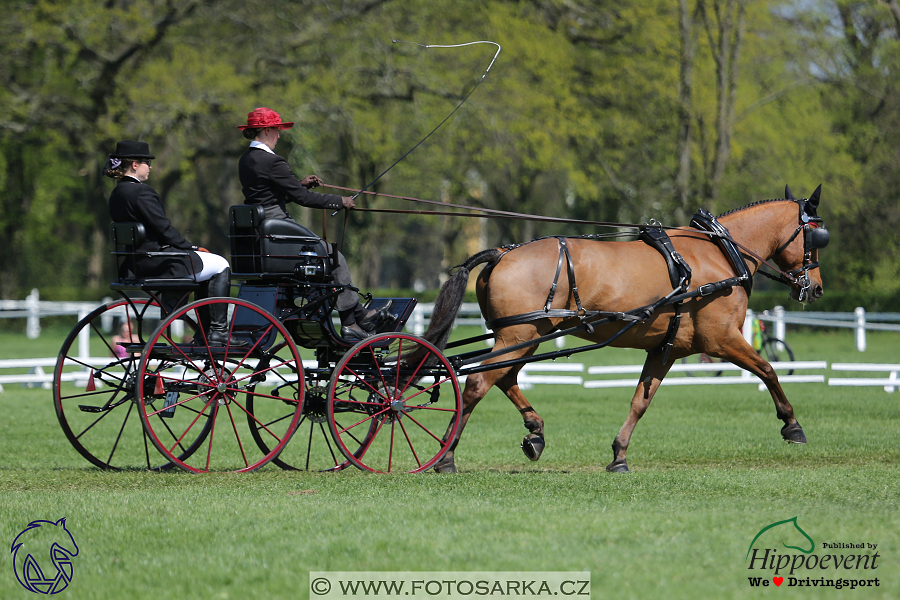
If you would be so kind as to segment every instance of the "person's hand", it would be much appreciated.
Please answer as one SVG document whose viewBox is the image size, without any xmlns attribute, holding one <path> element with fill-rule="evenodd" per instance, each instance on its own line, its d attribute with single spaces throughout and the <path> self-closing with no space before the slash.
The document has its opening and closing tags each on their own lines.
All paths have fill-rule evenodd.
<svg viewBox="0 0 900 600">
<path fill-rule="evenodd" d="M 202 247 L 198 247 L 197 250 L 199 252 L 204 252 L 209 253 L 209 250 L 206 249 Z"/>
<path fill-rule="evenodd" d="M 351 196 L 342 196 L 342 202 L 343 208 L 352 209 L 356 207 L 354 200 Z"/>
<path fill-rule="evenodd" d="M 309 175 L 300 181 L 301 185 L 308 189 L 312 189 L 319 186 L 323 183 L 320 178 L 315 175 Z"/>
</svg>

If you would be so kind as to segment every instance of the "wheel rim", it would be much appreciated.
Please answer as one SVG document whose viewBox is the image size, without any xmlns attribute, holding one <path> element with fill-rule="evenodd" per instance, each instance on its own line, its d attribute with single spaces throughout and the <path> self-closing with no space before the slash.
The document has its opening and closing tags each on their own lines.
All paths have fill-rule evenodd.
<svg viewBox="0 0 900 600">
<path fill-rule="evenodd" d="M 60 351 L 54 371 L 54 405 L 60 425 L 71 444 L 84 458 L 102 469 L 157 469 L 171 466 L 170 462 L 157 454 L 145 436 L 138 413 L 135 392 L 135 380 L 140 357 L 136 354 L 114 357 L 113 333 L 107 333 L 101 323 L 108 318 L 137 325 L 146 310 L 153 310 L 154 303 L 146 299 L 121 299 L 99 307 L 78 323 L 66 339 Z M 92 358 L 83 357 L 79 344 L 79 336 L 87 331 L 94 349 L 88 352 Z M 107 362 L 97 361 L 93 355 L 98 351 L 110 355 Z"/>
<path fill-rule="evenodd" d="M 270 393 L 280 380 L 297 378 L 296 397 L 303 398 L 302 367 L 297 349 L 284 327 L 270 314 L 255 305 L 238 299 L 212 298 L 195 302 L 172 313 L 148 339 L 148 348 L 154 349 L 141 358 L 137 385 L 141 419 L 152 443 L 177 466 L 193 472 L 226 471 L 244 472 L 262 467 L 278 455 L 290 439 L 301 416 L 302 402 Z M 214 304 L 226 304 L 235 311 L 224 346 L 210 346 L 208 332 L 200 324 L 181 341 L 171 335 L 171 323 L 187 317 L 202 324 L 201 314 Z M 179 456 L 180 445 L 198 435 L 197 428 L 204 426 L 205 421 L 209 430 L 197 451 L 184 459 Z M 265 449 L 253 441 L 255 436 L 247 422 L 257 423 L 256 436 L 263 440 Z M 250 340 L 246 347 L 235 347 L 235 340 Z M 201 343 L 184 343 L 192 338 Z"/>
<path fill-rule="evenodd" d="M 408 334 L 386 333 L 364 340 L 349 350 L 338 364 L 328 387 L 328 414 L 329 426 L 338 447 L 350 463 L 364 470 L 376 472 L 419 472 L 430 468 L 442 458 L 457 434 L 462 403 L 456 375 L 448 360 L 431 344 Z"/>
</svg>

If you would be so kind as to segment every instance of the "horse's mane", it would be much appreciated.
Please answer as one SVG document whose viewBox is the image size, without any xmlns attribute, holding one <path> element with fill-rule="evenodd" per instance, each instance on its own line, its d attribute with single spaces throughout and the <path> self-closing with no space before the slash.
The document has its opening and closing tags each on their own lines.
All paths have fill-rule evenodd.
<svg viewBox="0 0 900 600">
<path fill-rule="evenodd" d="M 768 199 L 764 200 L 757 201 L 739 208 L 733 209 L 719 215 L 715 218 L 720 218 L 743 210 L 763 204 L 775 202 L 792 201 L 789 199 Z"/>
</svg>

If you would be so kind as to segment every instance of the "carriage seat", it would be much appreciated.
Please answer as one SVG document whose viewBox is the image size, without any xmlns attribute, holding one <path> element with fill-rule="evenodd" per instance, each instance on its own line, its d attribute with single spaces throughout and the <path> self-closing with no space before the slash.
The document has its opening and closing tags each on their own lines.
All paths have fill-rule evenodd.
<svg viewBox="0 0 900 600">
<path fill-rule="evenodd" d="M 238 205 L 230 207 L 230 229 L 232 276 L 239 279 L 258 279 L 291 277 L 318 282 L 330 281 L 336 256 L 332 246 L 298 223 L 281 219 L 266 219 L 263 207 L 259 205 Z"/>
<path fill-rule="evenodd" d="M 157 256 L 191 256 L 189 251 L 149 252 L 136 250 L 146 241 L 146 230 L 143 224 L 138 222 L 119 222 L 111 224 L 111 237 L 114 249 L 112 253 L 115 257 L 116 267 L 116 279 L 109 287 L 113 290 L 152 290 L 156 291 L 171 290 L 192 291 L 198 289 L 199 285 L 194 277 L 184 278 L 159 278 L 141 277 L 137 267 L 138 259 L 142 257 Z"/>
</svg>

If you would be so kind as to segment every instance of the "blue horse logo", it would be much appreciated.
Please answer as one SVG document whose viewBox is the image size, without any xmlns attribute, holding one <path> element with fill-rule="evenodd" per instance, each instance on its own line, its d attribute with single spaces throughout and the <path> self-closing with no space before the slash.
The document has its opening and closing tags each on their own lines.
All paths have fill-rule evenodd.
<svg viewBox="0 0 900 600">
<path fill-rule="evenodd" d="M 15 539 L 11 548 L 14 558 L 14 568 L 16 576 L 21 585 L 30 591 L 42 594 L 56 594 L 67 587 L 73 576 L 73 565 L 72 560 L 78 553 L 78 548 L 71 534 L 66 528 L 66 519 L 62 518 L 56 522 L 41 520 L 31 522 Z M 47 556 L 56 571 L 49 567 L 46 560 Z"/>
</svg>

